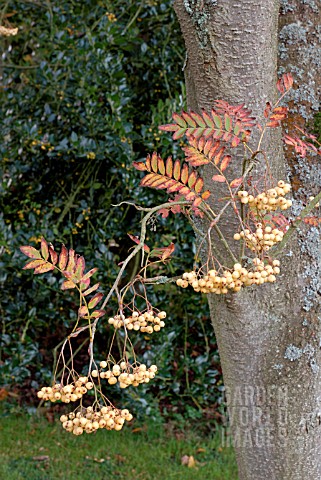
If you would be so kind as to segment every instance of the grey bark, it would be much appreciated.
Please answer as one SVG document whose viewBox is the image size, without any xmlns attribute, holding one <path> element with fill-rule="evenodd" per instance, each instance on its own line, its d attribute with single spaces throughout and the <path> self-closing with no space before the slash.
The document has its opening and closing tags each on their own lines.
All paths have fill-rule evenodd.
<svg viewBox="0 0 321 480">
<path fill-rule="evenodd" d="M 240 480 L 319 480 L 321 476 L 321 427 L 320 340 L 321 336 L 320 319 L 320 234 L 317 228 L 307 229 L 303 227 L 281 258 L 282 273 L 275 284 L 247 288 L 237 294 L 232 294 L 223 298 L 209 297 L 212 320 L 218 343 L 227 395 L 227 402 L 238 464 Z M 266 100 L 274 100 L 277 69 L 279 2 L 275 0 L 216 0 L 175 0 L 175 7 L 187 48 L 186 83 L 189 108 L 198 111 L 202 108 L 210 110 L 215 99 L 223 99 L 233 104 L 247 103 L 259 119 Z M 305 99 L 305 111 L 310 112 L 313 101 L 314 108 L 318 108 L 317 88 L 309 71 L 310 65 L 314 62 L 314 75 L 320 75 L 320 67 L 314 56 L 320 56 L 320 31 L 311 32 L 311 25 L 320 23 L 320 14 L 311 0 L 297 1 L 290 5 L 283 0 L 280 35 L 283 42 L 283 67 L 286 72 L 292 60 L 292 70 L 301 69 L 300 83 L 308 80 L 310 98 Z M 271 132 L 264 146 L 277 179 L 281 179 L 286 166 L 282 151 L 280 133 L 277 129 Z M 291 162 L 291 169 L 302 181 L 302 171 L 321 186 L 321 171 L 311 161 L 298 164 Z M 228 239 L 235 229 L 231 213 L 224 218 L 222 228 Z M 299 188 L 292 214 L 299 214 L 303 197 Z M 204 170 L 204 176 L 209 188 L 215 193 L 210 179 L 212 172 Z M 295 43 L 298 38 L 306 50 L 301 59 Z M 239 174 L 236 160 L 232 179 Z M 307 90 L 301 85 L 301 96 Z M 285 28 L 295 22 L 297 27 Z M 294 18 L 285 15 L 302 15 Z"/>
</svg>

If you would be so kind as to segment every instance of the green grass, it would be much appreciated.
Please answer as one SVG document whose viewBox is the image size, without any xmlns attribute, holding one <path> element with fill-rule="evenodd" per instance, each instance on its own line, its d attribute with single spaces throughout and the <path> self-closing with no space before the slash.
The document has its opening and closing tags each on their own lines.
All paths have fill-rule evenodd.
<svg viewBox="0 0 321 480">
<path fill-rule="evenodd" d="M 181 434 L 168 434 L 160 427 L 150 424 L 137 431 L 128 427 L 120 432 L 99 431 L 94 434 L 77 437 L 63 431 L 59 423 L 50 424 L 44 419 L 31 418 L 25 415 L 7 416 L 2 415 L 0 427 L 0 478 L 8 480 L 117 480 L 123 479 L 134 480 L 167 480 L 171 479 L 194 480 L 237 480 L 236 468 L 233 451 L 229 448 L 222 448 L 219 434 L 210 438 L 203 438 L 194 431 Z M 181 464 L 182 455 L 193 455 L 196 461 L 196 468 L 190 468 Z"/>
</svg>

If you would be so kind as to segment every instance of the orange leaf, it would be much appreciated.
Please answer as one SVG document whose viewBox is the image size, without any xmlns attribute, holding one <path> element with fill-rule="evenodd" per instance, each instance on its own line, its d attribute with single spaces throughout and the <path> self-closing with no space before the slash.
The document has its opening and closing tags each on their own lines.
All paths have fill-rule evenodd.
<svg viewBox="0 0 321 480">
<path fill-rule="evenodd" d="M 188 186 L 191 188 L 193 188 L 196 182 L 197 178 L 197 173 L 194 171 L 192 171 L 189 177 L 188 182 Z"/>
<path fill-rule="evenodd" d="M 224 157 L 221 163 L 221 164 L 220 168 L 222 172 L 226 169 L 231 161 L 232 157 L 229 155 L 228 155 Z"/>
<path fill-rule="evenodd" d="M 188 165 L 186 164 L 184 164 L 182 168 L 181 175 L 181 179 L 182 183 L 186 184 L 188 180 L 189 172 Z"/>
<path fill-rule="evenodd" d="M 198 178 L 198 179 L 195 184 L 194 187 L 194 189 L 196 193 L 200 193 L 203 188 L 204 184 L 204 182 L 202 178 Z"/>
<path fill-rule="evenodd" d="M 173 174 L 173 162 L 172 157 L 168 157 L 166 161 L 166 175 L 171 178 L 172 178 Z"/>
<path fill-rule="evenodd" d="M 84 316 L 88 315 L 89 312 L 87 307 L 85 306 L 81 306 L 78 310 L 78 314 L 80 317 L 84 317 Z"/>
<path fill-rule="evenodd" d="M 222 175 L 214 175 L 212 178 L 212 180 L 217 182 L 222 183 L 226 181 L 225 177 Z"/>
<path fill-rule="evenodd" d="M 133 162 L 132 165 L 138 170 L 142 171 L 146 171 L 147 169 L 146 164 L 143 162 Z"/>
<path fill-rule="evenodd" d="M 75 283 L 70 280 L 67 280 L 63 282 L 61 286 L 61 290 L 72 289 L 76 287 Z"/>
<path fill-rule="evenodd" d="M 237 178 L 233 180 L 230 184 L 230 186 L 231 188 L 235 188 L 239 186 L 243 183 L 243 177 L 239 177 L 241 178 Z"/>
<path fill-rule="evenodd" d="M 210 197 L 211 193 L 209 190 L 207 190 L 203 192 L 201 196 L 203 200 L 206 200 Z"/>
<path fill-rule="evenodd" d="M 55 265 L 57 264 L 58 260 L 58 256 L 56 252 L 55 253 L 54 249 L 52 245 L 49 247 L 49 251 L 52 263 Z"/>
<path fill-rule="evenodd" d="M 67 248 L 63 245 L 62 244 L 61 252 L 59 256 L 59 261 L 58 265 L 61 270 L 64 270 L 67 264 L 68 258 L 68 252 Z"/>
<path fill-rule="evenodd" d="M 174 243 L 171 243 L 169 246 L 164 249 L 161 259 L 163 261 L 167 259 L 167 258 L 171 256 L 175 249 L 175 247 Z"/>
<path fill-rule="evenodd" d="M 173 175 L 175 180 L 179 181 L 180 179 L 181 170 L 180 161 L 178 160 L 176 160 L 174 164 Z"/>
</svg>

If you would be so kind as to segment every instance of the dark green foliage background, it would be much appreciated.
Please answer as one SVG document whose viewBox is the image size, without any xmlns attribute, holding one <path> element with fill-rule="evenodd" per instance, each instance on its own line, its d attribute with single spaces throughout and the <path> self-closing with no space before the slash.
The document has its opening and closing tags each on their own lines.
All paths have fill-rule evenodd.
<svg viewBox="0 0 321 480">
<path fill-rule="evenodd" d="M 59 291 L 59 281 L 52 275 L 34 277 L 21 269 L 25 260 L 18 250 L 19 245 L 30 244 L 38 247 L 41 235 L 58 247 L 63 242 L 85 256 L 88 266 L 99 268 L 99 279 L 106 289 L 112 284 L 120 261 L 125 258 L 132 244 L 126 233 L 138 234 L 140 215 L 132 206 L 112 207 L 124 199 L 148 206 L 166 199 L 165 194 L 139 188 L 139 174 L 131 165 L 133 160 L 144 159 L 147 153 L 156 149 L 164 155 L 177 153 L 179 145 L 173 145 L 170 136 L 158 131 L 157 126 L 170 120 L 172 112 L 184 108 L 184 88 L 183 79 L 184 49 L 171 1 L 52 1 L 33 0 L 29 1 L 8 1 L 0 10 L 0 22 L 20 27 L 17 37 L 1 38 L 1 49 L 0 130 L 2 134 L 0 145 L 1 163 L 0 204 L 0 312 L 1 318 L 0 383 L 9 390 L 18 392 L 20 403 L 32 405 L 36 388 L 50 381 L 54 347 L 68 334 L 75 318 L 77 299 L 68 293 Z M 212 414 L 221 396 L 221 377 L 215 340 L 205 299 L 171 285 L 151 290 L 152 303 L 168 311 L 167 329 L 150 339 L 137 335 L 137 353 L 148 362 L 156 362 L 160 371 L 159 380 L 145 389 L 122 392 L 122 403 L 135 403 L 136 412 L 149 410 L 155 416 L 157 411 L 179 418 L 200 418 L 199 407 Z M 193 266 L 193 232 L 182 216 L 163 220 L 160 216 L 155 229 L 149 232 L 147 242 L 151 246 L 165 246 L 173 241 L 177 247 L 168 274 L 179 274 Z M 106 351 L 110 332 L 102 318 L 98 345 L 103 356 Z M 81 349 L 78 358 L 79 365 L 86 361 L 86 351 Z M 131 275 L 136 266 L 131 264 L 127 274 Z"/>
</svg>

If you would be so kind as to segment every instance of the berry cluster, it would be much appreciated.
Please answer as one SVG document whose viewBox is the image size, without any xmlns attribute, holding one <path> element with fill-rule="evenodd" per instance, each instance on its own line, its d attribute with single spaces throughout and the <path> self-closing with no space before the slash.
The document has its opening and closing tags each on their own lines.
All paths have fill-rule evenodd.
<svg viewBox="0 0 321 480">
<path fill-rule="evenodd" d="M 249 249 L 256 252 L 267 251 L 275 244 L 282 241 L 284 234 L 281 230 L 267 226 L 263 229 L 261 224 L 257 224 L 257 228 L 255 232 L 251 232 L 250 230 L 246 229 L 243 231 L 234 235 L 234 239 L 237 240 L 244 238 L 247 246 Z"/>
<path fill-rule="evenodd" d="M 112 385 L 116 384 L 118 382 L 120 388 L 126 388 L 131 385 L 135 386 L 135 387 L 142 383 L 147 383 L 156 376 L 157 369 L 157 365 L 151 365 L 147 370 L 147 366 L 144 363 L 134 367 L 130 365 L 124 361 L 119 364 L 113 365 L 112 369 L 108 369 L 107 371 L 99 370 L 94 370 L 90 373 L 94 378 L 99 376 L 102 379 L 107 379 L 109 384 Z M 107 367 L 107 362 L 105 361 L 100 362 L 100 367 L 103 369 Z"/>
<path fill-rule="evenodd" d="M 38 398 L 45 401 L 49 400 L 52 402 L 61 401 L 65 403 L 68 403 L 76 401 L 82 398 L 82 396 L 94 387 L 93 383 L 89 381 L 87 377 L 79 377 L 74 383 L 68 384 L 64 386 L 61 384 L 56 384 L 51 387 L 43 387 L 37 393 Z"/>
<path fill-rule="evenodd" d="M 126 409 L 120 410 L 121 409 L 116 409 L 110 406 L 105 406 L 94 410 L 91 406 L 76 413 L 72 412 L 68 415 L 62 415 L 60 418 L 62 425 L 65 430 L 74 434 L 75 435 L 81 435 L 83 432 L 88 433 L 92 433 L 99 429 L 116 430 L 121 430 L 125 421 L 131 421 L 133 417 L 131 413 Z"/>
<path fill-rule="evenodd" d="M 278 209 L 285 210 L 289 208 L 292 204 L 292 201 L 284 198 L 285 195 L 291 191 L 291 185 L 284 182 L 285 181 L 280 180 L 277 186 L 266 191 L 261 193 L 255 197 L 244 190 L 238 192 L 238 196 L 240 199 L 241 203 L 246 204 L 257 209 L 258 210 L 267 212 L 274 211 Z"/>
<path fill-rule="evenodd" d="M 196 292 L 222 294 L 226 294 L 230 291 L 236 292 L 240 291 L 242 287 L 250 286 L 254 284 L 258 285 L 268 282 L 274 282 L 276 279 L 275 275 L 281 273 L 279 268 L 280 262 L 277 260 L 273 260 L 272 265 L 263 263 L 265 262 L 258 258 L 253 258 L 253 268 L 249 270 L 238 263 L 235 264 L 232 271 L 225 270 L 221 276 L 216 270 L 209 270 L 207 274 L 199 279 L 195 271 L 189 272 L 185 272 L 182 279 L 178 279 L 176 283 L 183 288 L 187 288 L 190 284 Z"/>
<path fill-rule="evenodd" d="M 145 313 L 141 313 L 134 311 L 131 316 L 124 319 L 119 315 L 109 318 L 108 322 L 112 325 L 117 329 L 122 327 L 125 325 L 128 330 L 132 330 L 139 331 L 150 334 L 158 331 L 165 326 L 165 322 L 162 320 L 166 318 L 166 311 L 160 311 L 157 315 L 152 311 L 146 311 Z"/>
</svg>

